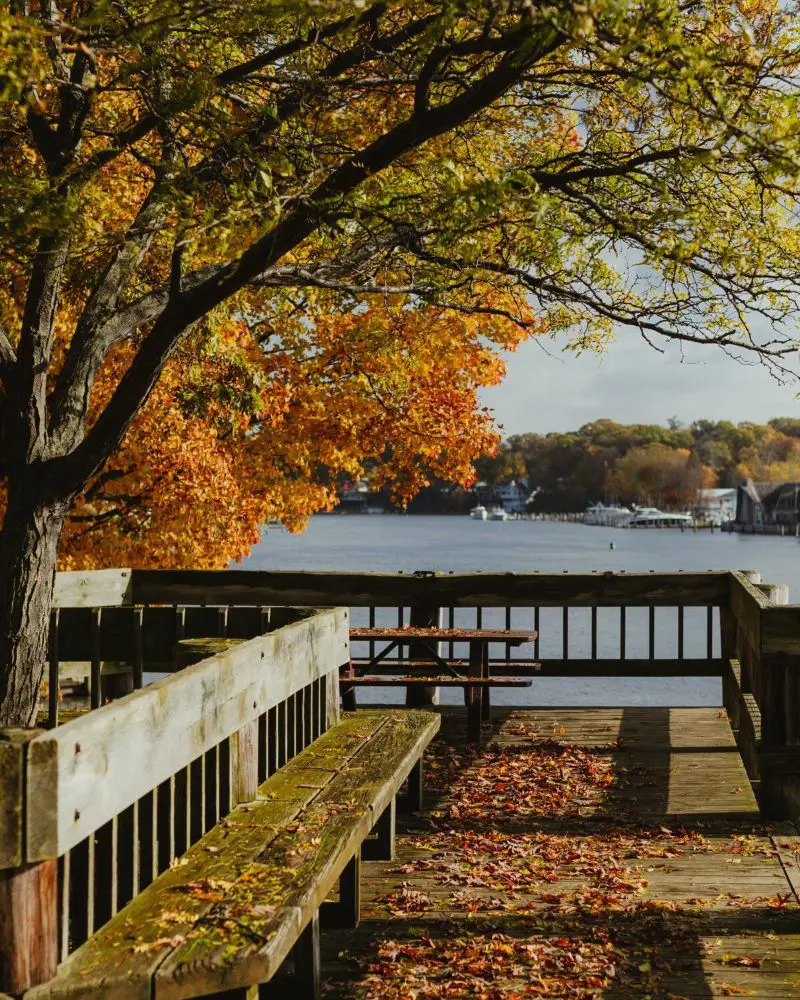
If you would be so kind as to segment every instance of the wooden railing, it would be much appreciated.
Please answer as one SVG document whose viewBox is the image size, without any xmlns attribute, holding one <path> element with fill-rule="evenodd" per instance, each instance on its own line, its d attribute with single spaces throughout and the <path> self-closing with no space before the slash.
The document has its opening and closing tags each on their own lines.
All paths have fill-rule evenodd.
<svg viewBox="0 0 800 1000">
<path fill-rule="evenodd" d="M 786 586 L 761 583 L 758 572 L 649 573 L 409 574 L 227 571 L 223 572 L 133 571 L 126 595 L 135 604 L 203 605 L 215 602 L 241 606 L 285 604 L 312 606 L 340 603 L 350 607 L 353 624 L 455 624 L 465 627 L 497 626 L 537 628 L 541 636 L 532 650 L 494 650 L 495 660 L 531 657 L 541 664 L 541 676 L 584 677 L 678 677 L 721 676 L 725 706 L 765 814 L 773 818 L 800 817 L 800 606 L 789 606 Z M 466 655 L 466 649 L 449 648 L 449 655 Z M 354 644 L 354 653 L 373 651 Z"/>
<path fill-rule="evenodd" d="M 693 676 L 722 675 L 718 609 L 728 607 L 731 575 L 726 572 L 687 573 L 439 574 L 304 573 L 227 571 L 223 573 L 207 572 L 134 571 L 130 597 L 136 604 L 208 604 L 224 601 L 234 605 L 273 604 L 279 601 L 302 607 L 340 603 L 350 607 L 353 625 L 439 624 L 469 628 L 482 627 L 535 628 L 541 635 L 533 648 L 493 650 L 494 659 L 532 658 L 541 663 L 541 676 Z M 456 646 L 445 650 L 450 656 L 466 656 L 466 648 Z M 366 644 L 354 647 L 355 654 L 368 651 Z"/>
<path fill-rule="evenodd" d="M 772 819 L 796 819 L 800 814 L 800 607 L 788 605 L 788 591 L 784 585 L 763 584 L 741 573 L 732 573 L 731 578 L 731 602 L 722 619 L 722 640 L 726 669 L 723 679 L 723 700 L 751 781 L 756 789 L 762 811 Z"/>
<path fill-rule="evenodd" d="M 316 612 L 285 609 L 249 618 L 253 638 L 48 731 L 0 731 L 0 989 L 17 992 L 53 976 L 56 965 L 168 867 L 239 802 L 253 797 L 256 786 L 338 720 L 338 670 L 349 657 L 348 614 L 344 608 Z M 113 608 L 60 609 L 58 644 L 74 659 L 130 656 L 133 643 L 139 678 L 148 661 L 141 651 L 153 650 L 154 662 L 164 663 L 166 636 L 154 640 L 148 629 L 152 620 L 157 637 L 165 616 L 155 609 Z M 179 614 L 201 628 L 202 620 Z M 91 626 L 80 636 L 83 619 Z M 246 619 L 237 618 L 240 633 Z"/>
<path fill-rule="evenodd" d="M 756 573 L 413 574 L 111 571 L 59 574 L 51 631 L 50 682 L 44 732 L 0 732 L 0 989 L 12 992 L 51 975 L 55 965 L 169 865 L 241 799 L 237 789 L 260 782 L 328 727 L 338 714 L 337 670 L 349 657 L 348 620 L 364 624 L 430 623 L 537 628 L 542 633 L 534 649 L 495 650 L 495 660 L 533 657 L 550 676 L 721 676 L 725 707 L 766 816 L 797 818 L 800 804 L 800 606 L 789 606 L 783 586 L 761 584 Z M 144 687 L 149 672 L 172 672 L 174 644 L 184 638 L 214 636 L 250 640 Z M 59 677 L 75 665 L 85 665 L 93 710 L 59 725 Z M 111 681 L 122 673 L 133 692 L 98 708 L 121 691 L 116 681 L 104 690 L 104 673 Z M 10 925 L 4 916 L 22 905 L 31 916 Z"/>
</svg>

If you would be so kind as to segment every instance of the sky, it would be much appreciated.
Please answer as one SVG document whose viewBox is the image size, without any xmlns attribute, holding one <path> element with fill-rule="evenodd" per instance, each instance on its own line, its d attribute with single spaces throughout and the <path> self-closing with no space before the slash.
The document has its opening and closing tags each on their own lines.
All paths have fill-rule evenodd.
<svg viewBox="0 0 800 1000">
<path fill-rule="evenodd" d="M 717 348 L 671 345 L 666 354 L 659 354 L 633 332 L 621 332 L 603 356 L 587 355 L 579 357 L 560 351 L 554 342 L 542 341 L 545 349 L 533 340 L 522 345 L 516 353 L 504 355 L 509 371 L 502 385 L 482 391 L 482 403 L 492 409 L 502 428 L 503 437 L 528 432 L 568 431 L 605 416 L 621 423 L 665 423 L 674 416 L 684 423 L 699 419 L 764 422 L 774 416 L 800 416 L 800 399 L 794 399 L 800 385 L 780 386 L 763 366 L 739 364 Z"/>
</svg>

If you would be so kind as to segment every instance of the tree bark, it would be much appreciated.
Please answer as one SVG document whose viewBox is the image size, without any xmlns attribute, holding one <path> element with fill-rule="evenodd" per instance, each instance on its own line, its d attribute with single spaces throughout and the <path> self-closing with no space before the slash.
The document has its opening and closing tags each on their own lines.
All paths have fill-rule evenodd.
<svg viewBox="0 0 800 1000">
<path fill-rule="evenodd" d="M 0 726 L 28 727 L 35 724 L 42 677 L 47 658 L 49 625 L 59 541 L 68 505 L 51 501 L 44 503 L 31 486 L 9 484 L 8 504 L 0 537 Z"/>
</svg>

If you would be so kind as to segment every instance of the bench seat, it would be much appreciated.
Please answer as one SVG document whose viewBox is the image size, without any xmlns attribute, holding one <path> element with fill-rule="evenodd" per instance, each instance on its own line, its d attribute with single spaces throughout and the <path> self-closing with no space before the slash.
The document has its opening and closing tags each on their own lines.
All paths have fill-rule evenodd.
<svg viewBox="0 0 800 1000">
<path fill-rule="evenodd" d="M 419 806 L 422 754 L 440 727 L 438 714 L 414 711 L 372 711 L 346 716 L 262 784 L 255 801 L 237 807 L 61 965 L 55 979 L 26 993 L 26 1000 L 97 998 L 104 1000 L 174 1000 L 211 995 L 269 982 L 292 950 L 298 948 L 296 996 L 311 999 L 319 995 L 319 910 L 340 878 L 340 903 L 330 904 L 335 922 L 355 924 L 358 918 L 358 877 L 361 845 L 377 825 L 384 849 L 392 842 L 395 798 L 402 783 L 409 777 L 409 793 Z"/>
</svg>

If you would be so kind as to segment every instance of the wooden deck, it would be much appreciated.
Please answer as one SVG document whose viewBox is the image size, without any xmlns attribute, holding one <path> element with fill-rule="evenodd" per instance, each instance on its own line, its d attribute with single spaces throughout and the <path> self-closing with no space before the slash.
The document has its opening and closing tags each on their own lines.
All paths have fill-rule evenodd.
<svg viewBox="0 0 800 1000">
<path fill-rule="evenodd" d="M 522 998 L 707 998 L 749 996 L 765 1000 L 800 997 L 800 842 L 789 827 L 767 829 L 760 823 L 756 803 L 725 715 L 716 709 L 498 709 L 490 741 L 477 749 L 464 743 L 464 714 L 448 710 L 427 771 L 427 813 L 399 830 L 396 861 L 364 863 L 362 924 L 356 932 L 325 932 L 323 966 L 330 996 L 339 1000 L 433 1000 L 440 997 L 515 1000 Z"/>
</svg>

